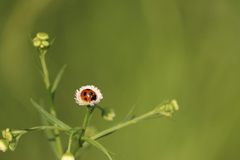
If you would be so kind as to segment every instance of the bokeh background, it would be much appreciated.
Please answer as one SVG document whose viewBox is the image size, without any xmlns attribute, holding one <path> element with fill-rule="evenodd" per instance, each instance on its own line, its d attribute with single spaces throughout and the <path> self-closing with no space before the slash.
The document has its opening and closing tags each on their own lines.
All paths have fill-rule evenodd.
<svg viewBox="0 0 240 160">
<path fill-rule="evenodd" d="M 52 81 L 63 64 L 67 64 L 67 69 L 62 79 L 56 95 L 56 107 L 59 118 L 71 126 L 77 126 L 82 124 L 86 108 L 74 104 L 74 93 L 76 89 L 83 85 L 93 84 L 100 88 L 104 96 L 100 105 L 114 108 L 117 114 L 114 122 L 107 122 L 102 119 L 99 111 L 95 111 L 91 123 L 100 131 L 123 119 L 131 108 L 136 105 L 134 113 L 140 115 L 151 110 L 166 99 L 177 99 L 180 109 L 171 119 L 163 118 L 149 120 L 125 128 L 99 141 L 107 148 L 119 154 L 115 159 L 122 160 L 215 160 L 240 160 L 240 131 L 239 127 L 240 117 L 239 97 L 240 93 L 240 44 L 240 1 L 234 0 L 178 0 L 100 1 L 72 0 L 68 1 L 58 0 L 16 0 L 6 1 L 0 0 L 0 108 L 0 128 L 22 129 L 41 125 L 39 114 L 30 103 L 30 97 L 36 100 L 45 99 L 45 88 L 40 74 L 32 58 L 33 54 L 37 54 L 36 49 L 32 46 L 29 36 L 34 37 L 36 33 L 41 31 L 49 33 L 50 37 L 56 39 L 48 54 L 51 54 L 50 71 Z M 45 159 L 50 160 L 54 159 L 53 155 L 43 133 L 39 131 L 22 136 L 15 152 L 8 151 L 0 154 L 0 160 L 30 159 L 39 160 Z M 81 158 L 85 160 L 102 160 L 107 159 L 104 155 L 94 148 L 89 148 Z M 65 147 L 67 144 L 67 137 L 63 135 Z"/>
</svg>

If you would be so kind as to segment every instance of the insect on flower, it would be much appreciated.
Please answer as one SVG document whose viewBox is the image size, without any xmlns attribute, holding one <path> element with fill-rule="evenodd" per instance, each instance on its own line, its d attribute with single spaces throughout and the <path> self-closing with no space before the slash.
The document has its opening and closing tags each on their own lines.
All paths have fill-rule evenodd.
<svg viewBox="0 0 240 160">
<path fill-rule="evenodd" d="M 76 90 L 75 97 L 76 103 L 80 105 L 88 105 L 93 106 L 95 104 L 99 103 L 100 101 L 103 97 L 99 89 L 96 87 L 92 85 L 88 85 L 86 86 L 82 86 L 80 89 Z"/>
</svg>

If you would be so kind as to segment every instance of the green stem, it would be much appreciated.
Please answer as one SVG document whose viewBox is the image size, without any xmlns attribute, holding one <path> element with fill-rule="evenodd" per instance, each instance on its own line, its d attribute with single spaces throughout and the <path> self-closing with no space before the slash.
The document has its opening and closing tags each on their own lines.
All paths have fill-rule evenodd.
<svg viewBox="0 0 240 160">
<path fill-rule="evenodd" d="M 87 106 L 87 112 L 85 116 L 84 121 L 82 128 L 83 128 L 82 132 L 80 133 L 79 140 L 79 146 L 82 147 L 82 145 L 84 141 L 83 142 L 82 138 L 85 134 L 86 130 L 91 118 L 92 114 L 93 111 L 95 107 L 93 106 Z"/>
<path fill-rule="evenodd" d="M 95 104 L 95 108 L 96 107 L 101 111 L 103 111 L 103 108 Z"/>
<path fill-rule="evenodd" d="M 67 148 L 67 153 L 70 153 L 71 151 L 71 147 L 73 134 L 76 132 L 72 132 L 69 138 L 68 149 Z"/>
<path fill-rule="evenodd" d="M 94 139 L 95 140 L 100 138 L 103 137 L 103 136 L 113 132 L 117 130 L 132 124 L 134 124 L 138 122 L 146 119 L 151 116 L 158 114 L 159 113 L 153 112 L 155 111 L 151 111 L 147 113 L 133 119 L 123 123 L 117 125 L 103 131 L 91 137 L 91 139 Z M 83 144 L 86 145 L 86 143 Z"/>
<path fill-rule="evenodd" d="M 49 89 L 50 85 L 49 75 L 47 67 L 45 60 L 45 57 L 46 51 L 44 51 L 40 54 L 40 58 L 43 71 L 43 76 L 46 87 L 46 89 Z"/>
<path fill-rule="evenodd" d="M 65 132 L 69 131 L 65 129 L 60 127 L 52 126 L 36 126 L 38 127 L 34 127 L 30 128 L 24 130 L 29 131 L 33 131 L 42 130 L 49 129 L 54 130 L 57 129 L 55 130 L 67 131 Z"/>
<path fill-rule="evenodd" d="M 43 73 L 43 77 L 46 88 L 48 95 L 50 111 L 51 114 L 56 117 L 56 112 L 54 107 L 53 98 L 51 91 L 51 86 L 49 78 L 49 74 L 45 59 L 45 55 L 47 51 L 48 50 L 43 50 L 45 51 L 40 52 L 40 59 L 42 67 Z M 59 135 L 59 130 L 55 129 L 54 128 L 53 132 L 55 136 L 55 140 L 57 144 L 57 148 L 54 148 L 57 150 L 59 157 L 61 157 L 63 153 L 62 148 L 61 139 Z"/>
<path fill-rule="evenodd" d="M 155 116 L 161 114 L 158 110 L 155 109 L 151 111 L 142 115 L 125 122 L 118 124 L 110 128 L 98 133 L 95 135 L 89 138 L 92 138 L 90 139 L 96 140 L 115 131 L 132 124 L 134 124 L 140 121 L 142 121 L 148 119 L 150 117 Z M 75 154 L 76 154 L 79 148 L 79 145 L 75 145 L 75 147 L 72 153 Z M 83 141 L 80 142 L 83 142 L 81 146 L 82 147 L 89 145 Z"/>
</svg>

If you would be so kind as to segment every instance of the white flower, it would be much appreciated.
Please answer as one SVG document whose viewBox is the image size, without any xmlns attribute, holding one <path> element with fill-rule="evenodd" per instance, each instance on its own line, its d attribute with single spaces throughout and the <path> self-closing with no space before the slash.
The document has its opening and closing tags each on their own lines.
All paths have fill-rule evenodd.
<svg viewBox="0 0 240 160">
<path fill-rule="evenodd" d="M 98 88 L 92 85 L 86 85 L 88 86 L 83 86 L 78 90 L 76 90 L 75 97 L 76 103 L 80 105 L 88 105 L 93 106 L 95 104 L 99 103 L 100 101 L 103 97 L 103 96 Z"/>
</svg>

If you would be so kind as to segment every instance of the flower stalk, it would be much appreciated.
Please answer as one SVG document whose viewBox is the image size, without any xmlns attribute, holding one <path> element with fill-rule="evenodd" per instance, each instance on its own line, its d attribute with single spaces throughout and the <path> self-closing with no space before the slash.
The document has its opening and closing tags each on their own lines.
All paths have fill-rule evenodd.
<svg viewBox="0 0 240 160">
<path fill-rule="evenodd" d="M 37 34 L 37 36 L 33 39 L 33 43 L 35 47 L 38 47 L 39 55 L 40 60 L 42 68 L 42 74 L 44 82 L 46 87 L 49 104 L 50 113 L 55 117 L 57 117 L 57 115 L 54 107 L 53 96 L 51 92 L 51 85 L 49 77 L 49 74 L 46 62 L 45 56 L 47 52 L 49 47 L 50 47 L 50 43 L 48 41 L 49 37 L 48 34 L 41 32 Z M 56 151 L 57 151 L 58 157 L 61 157 L 63 153 L 62 148 L 61 139 L 59 135 L 59 130 L 55 129 L 53 129 L 53 130 L 55 141 L 51 142 L 52 143 L 56 143 L 56 145 L 53 145 Z"/>
<path fill-rule="evenodd" d="M 136 123 L 147 119 L 156 116 L 162 116 L 171 117 L 173 113 L 179 109 L 178 105 L 176 101 L 177 100 L 173 100 L 169 102 L 167 102 L 163 104 L 151 111 L 142 115 L 125 122 L 118 124 L 110 128 L 98 133 L 90 138 L 95 140 L 100 138 L 113 132 L 122 128 Z M 83 144 L 86 145 L 86 143 Z"/>
<path fill-rule="evenodd" d="M 93 106 L 87 106 L 87 112 L 85 116 L 82 128 L 83 128 L 80 134 L 79 139 L 79 147 L 82 147 L 82 145 L 84 141 L 82 139 L 83 136 L 85 135 L 86 131 L 87 128 L 91 118 L 93 111 L 95 107 Z"/>
</svg>

